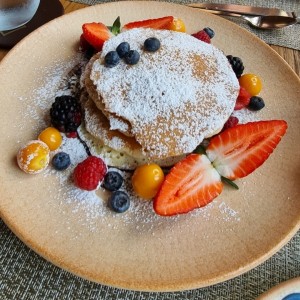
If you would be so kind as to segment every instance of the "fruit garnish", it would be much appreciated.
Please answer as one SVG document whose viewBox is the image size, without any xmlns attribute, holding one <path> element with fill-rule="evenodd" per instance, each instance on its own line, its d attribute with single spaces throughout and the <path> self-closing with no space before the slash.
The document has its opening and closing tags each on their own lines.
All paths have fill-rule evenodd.
<svg viewBox="0 0 300 300">
<path fill-rule="evenodd" d="M 213 30 L 211 28 L 207 27 L 191 35 L 196 38 L 198 38 L 197 39 L 207 43 L 211 43 L 211 40 L 214 36 L 215 35 Z"/>
<path fill-rule="evenodd" d="M 186 28 L 185 24 L 182 19 L 178 18 L 174 18 L 170 26 L 169 30 L 180 32 L 186 32 Z"/>
<path fill-rule="evenodd" d="M 117 52 L 118 51 L 109 51 L 105 56 L 104 60 L 105 64 L 106 67 L 110 68 L 114 67 L 120 62 L 120 58 Z"/>
<path fill-rule="evenodd" d="M 45 129 L 39 134 L 38 139 L 42 141 L 46 144 L 47 144 L 50 150 L 53 151 L 59 148 L 62 142 L 62 137 L 60 133 L 56 128 L 52 127 L 49 127 Z"/>
<path fill-rule="evenodd" d="M 154 199 L 153 206 L 155 212 L 160 215 L 165 216 L 170 216 L 178 214 L 186 213 L 196 208 L 202 207 L 208 204 L 222 192 L 223 186 L 220 175 L 213 167 L 206 155 L 192 153 L 175 165 L 167 175 L 161 188 Z"/>
<path fill-rule="evenodd" d="M 108 172 L 107 172 L 104 178 L 102 186 L 106 189 L 110 191 L 115 191 L 117 190 L 122 186 L 123 182 L 124 181 L 122 175 L 115 171 L 110 171 Z"/>
<path fill-rule="evenodd" d="M 107 26 L 102 23 L 99 23 L 94 22 L 90 23 L 86 23 L 82 25 L 83 35 L 86 41 L 98 51 L 101 51 L 104 43 L 106 41 L 112 36 L 112 34 Z"/>
<path fill-rule="evenodd" d="M 130 46 L 128 42 L 124 42 L 120 43 L 117 47 L 116 50 L 120 58 L 123 58 L 130 50 Z"/>
<path fill-rule="evenodd" d="M 243 74 L 239 79 L 240 86 L 246 89 L 248 93 L 252 96 L 255 96 L 259 94 L 262 89 L 262 82 L 259 76 L 258 76 L 254 74 Z"/>
<path fill-rule="evenodd" d="M 52 159 L 52 165 L 54 168 L 55 169 L 59 171 L 65 170 L 70 166 L 71 162 L 69 154 L 68 154 L 64 152 L 60 152 L 56 154 L 55 154 Z"/>
<path fill-rule="evenodd" d="M 165 17 L 153 19 L 148 19 L 140 21 L 131 22 L 124 25 L 123 28 L 125 30 L 136 28 L 145 27 L 143 28 L 161 29 L 165 29 L 169 30 L 174 18 L 173 16 L 167 16 Z"/>
<path fill-rule="evenodd" d="M 39 173 L 45 169 L 48 166 L 50 157 L 49 155 L 50 151 L 49 147 L 43 142 L 39 140 L 33 140 L 29 142 L 18 151 L 17 156 L 17 161 L 20 168 L 20 169 L 29 174 L 35 174 Z"/>
<path fill-rule="evenodd" d="M 157 38 L 153 37 L 149 38 L 147 38 L 144 42 L 144 50 L 149 52 L 153 52 L 157 51 L 160 47 L 160 42 Z"/>
<path fill-rule="evenodd" d="M 162 170 L 159 165 L 152 163 L 153 164 L 148 164 L 142 165 L 136 168 L 131 179 L 132 181 L 133 188 L 136 194 L 143 198 L 148 199 L 150 199 L 154 197 L 159 189 L 164 179 L 164 174 Z"/>
<path fill-rule="evenodd" d="M 271 121 L 261 121 L 238 125 L 228 129 L 217 135 L 211 139 L 206 151 L 202 151 L 200 146 L 199 153 L 207 153 L 205 154 L 192 153 L 174 166 L 166 177 L 162 185 L 153 202 L 153 207 L 156 213 L 163 216 L 170 216 L 178 214 L 186 213 L 196 208 L 202 207 L 209 203 L 222 192 L 223 186 L 223 182 L 229 183 L 237 188 L 233 180 L 247 176 L 264 163 L 278 144 L 285 133 L 287 128 L 287 123 L 282 120 L 273 120 Z"/>
<path fill-rule="evenodd" d="M 106 27 L 110 30 L 113 35 L 116 35 L 120 33 L 121 27 L 120 17 L 118 16 L 114 22 L 112 26 L 108 26 Z"/>
<path fill-rule="evenodd" d="M 264 100 L 260 97 L 256 96 L 252 96 L 250 99 L 250 101 L 248 107 L 249 109 L 257 111 L 263 109 L 265 105 Z"/>
<path fill-rule="evenodd" d="M 244 66 L 242 61 L 241 58 L 232 56 L 233 55 L 227 55 L 227 58 L 232 67 L 232 68 L 235 73 L 238 79 L 241 76 L 244 70 Z"/>
<path fill-rule="evenodd" d="M 140 58 L 140 55 L 138 51 L 134 50 L 130 50 L 129 52 L 125 54 L 124 59 L 126 63 L 130 65 L 134 65 L 137 64 Z"/>
<path fill-rule="evenodd" d="M 220 175 L 231 180 L 244 177 L 253 172 L 257 168 L 264 163 L 280 141 L 287 129 L 287 123 L 282 120 L 273 120 L 271 121 L 264 121 L 252 122 L 245 124 L 240 124 L 224 131 L 220 134 L 213 137 L 210 141 L 210 143 L 206 150 L 206 154 L 214 167 Z"/>
<path fill-rule="evenodd" d="M 116 191 L 114 192 L 113 192 L 108 200 L 108 206 L 114 211 L 118 213 L 122 213 L 126 211 L 130 206 L 130 199 L 128 195 L 125 192 L 121 191 Z"/>
<path fill-rule="evenodd" d="M 225 123 L 222 130 L 226 130 L 227 129 L 235 126 L 239 123 L 239 119 L 238 118 L 234 116 L 230 116 L 228 120 Z"/>
<path fill-rule="evenodd" d="M 249 93 L 245 88 L 241 87 L 240 86 L 239 94 L 235 104 L 234 110 L 239 110 L 243 108 L 248 106 L 250 102 L 251 95 Z"/>
<path fill-rule="evenodd" d="M 91 191 L 96 189 L 101 181 L 102 181 L 107 171 L 107 167 L 102 159 L 95 156 L 89 156 L 89 157 L 77 165 L 74 170 L 73 177 L 75 185 L 80 188 L 84 190 Z"/>
<path fill-rule="evenodd" d="M 82 117 L 81 106 L 77 99 L 71 96 L 64 95 L 62 96 L 55 97 L 55 101 L 52 105 L 50 112 L 51 121 L 52 125 L 56 128 L 61 132 L 65 132 L 68 133 L 72 132 L 76 132 L 81 123 Z"/>
</svg>

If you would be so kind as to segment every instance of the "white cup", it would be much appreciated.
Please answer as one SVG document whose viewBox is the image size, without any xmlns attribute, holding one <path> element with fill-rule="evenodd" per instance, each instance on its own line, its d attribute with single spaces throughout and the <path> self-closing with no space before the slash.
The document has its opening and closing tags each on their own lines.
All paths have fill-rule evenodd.
<svg viewBox="0 0 300 300">
<path fill-rule="evenodd" d="M 0 31 L 2 31 L 14 29 L 23 25 L 30 21 L 35 14 L 39 6 L 40 0 L 0 0 Z"/>
</svg>

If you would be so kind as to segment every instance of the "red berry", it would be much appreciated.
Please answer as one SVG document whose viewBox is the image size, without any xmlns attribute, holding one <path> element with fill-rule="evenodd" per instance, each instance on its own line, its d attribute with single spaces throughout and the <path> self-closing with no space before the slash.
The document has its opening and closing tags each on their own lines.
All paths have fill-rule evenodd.
<svg viewBox="0 0 300 300">
<path fill-rule="evenodd" d="M 239 123 L 239 119 L 238 118 L 234 116 L 230 116 L 229 118 L 224 125 L 223 129 L 221 130 L 225 130 L 227 129 L 235 126 Z"/>
<path fill-rule="evenodd" d="M 211 39 L 209 35 L 208 35 L 206 31 L 202 30 L 199 31 L 199 32 L 192 34 L 192 36 L 202 41 L 210 44 L 211 43 Z"/>
<path fill-rule="evenodd" d="M 89 157 L 77 165 L 75 169 L 74 168 L 74 172 L 73 176 L 75 185 L 80 188 L 88 191 L 95 190 L 103 179 L 106 173 L 107 173 L 107 169 L 106 165 L 102 159 L 95 156 L 89 156 Z"/>
<path fill-rule="evenodd" d="M 80 50 L 84 52 L 85 51 L 86 51 L 91 47 L 92 47 L 87 41 L 84 36 L 85 35 L 81 34 L 79 43 L 80 49 Z"/>
<path fill-rule="evenodd" d="M 78 133 L 75 131 L 67 133 L 66 134 L 67 138 L 77 138 L 78 137 Z"/>
<path fill-rule="evenodd" d="M 223 186 L 220 176 L 206 156 L 192 153 L 175 165 L 173 167 L 167 175 L 159 191 L 155 197 L 153 204 L 154 211 L 158 214 L 164 216 L 170 216 L 178 214 L 186 213 L 196 208 L 203 207 L 209 203 L 222 192 Z"/>
<path fill-rule="evenodd" d="M 234 110 L 239 110 L 249 105 L 251 96 L 247 91 L 247 90 L 242 87 L 240 87 L 240 89 L 238 97 L 235 105 Z"/>
<path fill-rule="evenodd" d="M 257 168 L 265 162 L 280 141 L 287 129 L 287 123 L 282 120 L 272 120 L 268 121 L 249 122 L 245 124 L 241 124 L 231 128 L 212 138 L 209 145 L 206 150 L 206 153 L 212 164 L 221 176 L 233 180 L 244 177 L 253 172 Z"/>
<path fill-rule="evenodd" d="M 173 22 L 174 18 L 173 16 L 165 16 L 165 17 L 153 19 L 148 19 L 140 21 L 131 22 L 124 25 L 123 28 L 124 29 L 126 30 L 135 28 L 139 28 L 143 27 L 144 28 L 161 29 L 165 29 L 170 30 Z"/>
<path fill-rule="evenodd" d="M 83 24 L 82 28 L 83 32 L 83 35 L 86 41 L 98 51 L 101 51 L 103 46 L 104 42 L 108 40 L 112 35 L 108 28 L 104 24 L 100 23 L 92 22 L 94 23 L 87 23 Z"/>
</svg>

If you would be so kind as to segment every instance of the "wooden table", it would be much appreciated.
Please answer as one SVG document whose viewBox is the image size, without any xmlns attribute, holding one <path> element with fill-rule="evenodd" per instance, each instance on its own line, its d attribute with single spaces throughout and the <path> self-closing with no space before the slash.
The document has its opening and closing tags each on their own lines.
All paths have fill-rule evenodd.
<svg viewBox="0 0 300 300">
<path fill-rule="evenodd" d="M 276 46 L 271 45 L 270 47 L 286 60 L 286 61 L 298 75 L 299 77 L 300 75 L 300 51 L 295 50 L 287 48 Z M 60 0 L 63 5 L 66 14 L 72 11 L 86 7 L 87 5 L 71 2 L 67 0 Z M 7 54 L 8 50 L 6 49 L 1 49 L 0 47 L 0 61 Z"/>
</svg>

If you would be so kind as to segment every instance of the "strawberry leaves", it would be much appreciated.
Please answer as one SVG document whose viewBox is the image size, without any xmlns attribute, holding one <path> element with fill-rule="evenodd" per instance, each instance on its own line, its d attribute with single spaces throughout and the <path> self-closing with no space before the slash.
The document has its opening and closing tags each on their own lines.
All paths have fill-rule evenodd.
<svg viewBox="0 0 300 300">
<path fill-rule="evenodd" d="M 108 26 L 108 28 L 111 32 L 113 35 L 117 35 L 119 34 L 121 30 L 121 26 L 120 17 L 118 16 L 116 20 L 114 22 L 112 26 Z"/>
</svg>

